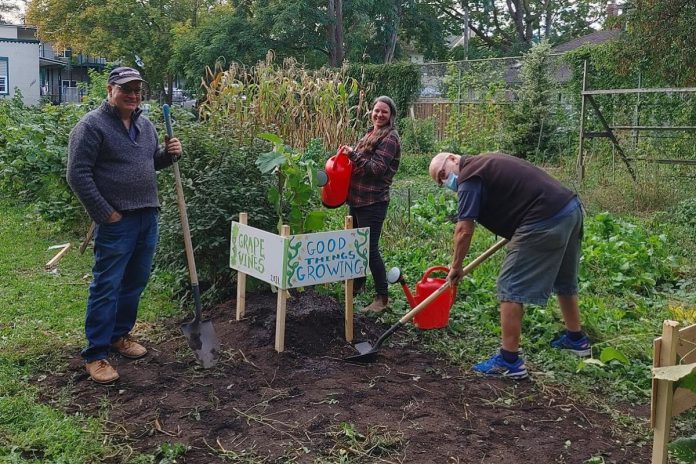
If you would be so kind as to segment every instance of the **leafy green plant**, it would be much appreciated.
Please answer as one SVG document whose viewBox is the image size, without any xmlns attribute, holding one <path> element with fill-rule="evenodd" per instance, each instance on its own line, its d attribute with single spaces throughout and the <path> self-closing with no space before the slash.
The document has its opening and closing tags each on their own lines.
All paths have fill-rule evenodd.
<svg viewBox="0 0 696 464">
<path fill-rule="evenodd" d="M 416 65 L 411 63 L 377 64 L 349 64 L 344 68 L 347 74 L 356 80 L 365 92 L 364 96 L 360 95 L 369 106 L 376 97 L 383 95 L 390 96 L 396 104 L 399 118 L 404 118 L 408 113 L 409 108 L 416 98 L 421 88 L 421 77 L 420 68 Z M 352 99 L 353 104 L 358 104 L 358 95 Z"/>
<path fill-rule="evenodd" d="M 59 222 L 67 226 L 76 226 L 84 223 L 86 216 L 81 205 L 72 193 L 66 180 L 68 134 L 79 119 L 90 107 L 85 105 L 46 105 L 38 107 L 24 107 L 19 98 L 8 100 L 0 100 L 0 123 L 3 127 L 0 133 L 0 189 L 6 196 L 34 206 L 38 213 L 51 220 Z"/>
<path fill-rule="evenodd" d="M 443 150 L 457 153 L 474 154 L 496 150 L 501 146 L 504 128 L 503 123 L 506 103 L 502 94 L 505 87 L 504 70 L 493 63 L 484 61 L 459 65 L 453 63 L 448 66 L 444 84 L 448 98 L 453 102 L 447 122 Z"/>
<path fill-rule="evenodd" d="M 273 150 L 259 156 L 255 163 L 262 174 L 276 174 L 276 182 L 268 192 L 268 201 L 275 206 L 278 219 L 277 225 L 279 233 L 283 224 L 289 224 L 292 233 L 299 233 L 316 231 L 323 229 L 325 218 L 325 212 L 321 210 L 312 210 L 312 197 L 317 193 L 317 173 L 316 162 L 311 159 L 305 159 L 302 152 L 297 152 L 285 144 L 281 138 L 274 134 L 262 133 L 258 137 L 273 144 Z"/>
<path fill-rule="evenodd" d="M 436 151 L 435 132 L 435 121 L 433 118 L 425 119 L 406 118 L 398 120 L 399 133 L 401 138 L 401 145 L 402 151 L 411 154 L 416 154 L 427 153 L 432 154 Z"/>
<path fill-rule="evenodd" d="M 187 119 L 188 112 L 174 108 L 175 126 L 175 135 L 182 140 L 184 151 L 179 163 L 199 278 L 204 299 L 218 299 L 231 293 L 230 283 L 234 278 L 234 272 L 229 269 L 229 254 L 230 222 L 237 219 L 240 212 L 248 212 L 249 224 L 259 229 L 272 230 L 275 222 L 272 205 L 267 202 L 267 192 L 271 186 L 268 178 L 262 175 L 253 162 L 265 148 L 259 143 L 240 147 L 220 142 L 219 135 L 208 126 Z M 162 206 L 160 214 L 160 241 L 156 258 L 157 268 L 174 274 L 177 289 L 185 288 L 188 278 L 185 256 L 183 252 L 183 238 L 172 169 L 164 169 L 157 175 Z M 152 121 L 161 121 L 159 114 L 153 113 Z"/>
</svg>

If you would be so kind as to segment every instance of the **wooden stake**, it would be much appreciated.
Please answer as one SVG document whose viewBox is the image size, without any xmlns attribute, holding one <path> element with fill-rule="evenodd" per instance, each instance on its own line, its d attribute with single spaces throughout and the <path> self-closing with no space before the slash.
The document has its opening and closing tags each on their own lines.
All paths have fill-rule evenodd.
<svg viewBox="0 0 696 464">
<path fill-rule="evenodd" d="M 667 444 L 668 446 L 672 415 L 673 389 L 673 382 L 666 380 L 653 380 L 653 388 L 656 392 L 652 409 L 653 415 L 654 436 L 652 458 L 652 464 L 666 464 L 668 459 Z M 663 332 L 659 345 L 660 349 L 654 355 L 658 367 L 672 366 L 676 364 L 678 340 L 678 335 L 679 322 L 667 320 L 663 322 Z"/>
<path fill-rule="evenodd" d="M 71 247 L 71 243 L 66 243 L 58 253 L 45 265 L 45 270 L 49 270 L 56 266 L 58 262 L 67 252 Z"/>
<path fill-rule="evenodd" d="M 277 352 L 284 352 L 284 347 L 285 323 L 287 299 L 288 292 L 286 290 L 278 288 L 277 304 L 275 348 Z M 281 236 L 286 237 L 290 235 L 290 229 L 288 225 L 282 225 Z"/>
<path fill-rule="evenodd" d="M 246 274 L 238 271 L 237 278 L 237 289 L 236 312 L 236 320 L 238 321 L 242 319 L 245 314 L 245 310 L 246 278 Z M 239 223 L 247 226 L 247 213 L 243 212 L 239 214 Z"/>
<path fill-rule="evenodd" d="M 353 287 L 354 283 L 353 278 L 345 281 L 344 291 L 345 289 L 345 337 L 347 342 L 353 342 Z M 353 228 L 353 217 L 349 215 L 345 217 L 345 222 L 344 226 L 346 230 Z"/>
<path fill-rule="evenodd" d="M 89 227 L 84 240 L 79 249 L 80 254 L 84 254 L 84 252 L 92 240 L 94 232 L 96 227 L 96 222 L 92 221 Z"/>
</svg>

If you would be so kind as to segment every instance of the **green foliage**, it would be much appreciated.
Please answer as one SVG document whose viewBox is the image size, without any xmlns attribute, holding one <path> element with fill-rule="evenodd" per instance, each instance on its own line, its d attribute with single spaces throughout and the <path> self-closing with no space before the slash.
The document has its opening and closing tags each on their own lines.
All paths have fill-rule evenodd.
<svg viewBox="0 0 696 464">
<path fill-rule="evenodd" d="M 524 159 L 537 159 L 545 158 L 551 147 L 551 141 L 557 124 L 554 119 L 555 109 L 553 103 L 557 90 L 552 78 L 554 74 L 550 59 L 551 47 L 546 41 L 534 46 L 523 56 L 520 74 L 521 84 L 516 91 L 517 100 L 506 118 L 506 150 Z"/>
<path fill-rule="evenodd" d="M 652 2 L 638 2 L 636 6 L 627 10 L 628 29 L 623 53 L 623 57 L 636 63 L 646 71 L 659 76 L 671 86 L 693 86 L 696 69 L 696 57 L 690 51 L 696 48 L 696 37 L 693 33 L 693 25 L 696 20 L 696 5 L 692 2 L 663 0 Z"/>
<path fill-rule="evenodd" d="M 128 464 L 175 464 L 179 462 L 186 462 L 183 460 L 177 460 L 177 458 L 184 456 L 189 449 L 187 445 L 180 443 L 162 443 L 154 454 L 140 455 L 135 458 L 130 460 Z"/>
<path fill-rule="evenodd" d="M 213 289 L 204 295 L 205 299 L 218 298 L 231 291 L 229 283 L 233 278 L 233 273 L 228 267 L 229 251 L 230 221 L 238 219 L 239 212 L 248 212 L 249 224 L 260 229 L 271 230 L 274 224 L 273 209 L 266 199 L 269 184 L 253 163 L 263 150 L 260 144 L 238 147 L 220 142 L 219 135 L 206 126 L 185 120 L 185 112 L 177 112 L 175 107 L 175 135 L 182 140 L 184 154 L 179 161 L 197 267 L 202 290 Z M 180 221 L 171 169 L 164 169 L 158 176 L 162 207 L 160 218 L 160 241 L 156 258 L 157 267 L 175 273 L 181 287 L 187 280 L 186 265 Z"/>
<path fill-rule="evenodd" d="M 397 118 L 405 118 L 411 105 L 416 99 L 421 87 L 420 70 L 415 64 L 405 63 L 395 63 L 397 64 L 371 65 L 349 64 L 346 69 L 347 75 L 357 80 L 360 84 L 361 88 L 366 89 L 364 97 L 367 104 L 371 105 L 375 98 L 382 95 L 386 95 L 392 98 L 397 106 Z"/>
<path fill-rule="evenodd" d="M 583 244 L 583 265 L 581 269 L 581 286 L 590 291 L 615 292 L 623 294 L 633 292 L 646 296 L 652 296 L 660 287 L 673 285 L 675 281 L 675 258 L 671 255 L 667 246 L 667 236 L 660 234 L 651 234 L 636 225 L 606 213 L 600 213 L 586 223 L 586 233 Z"/>
<path fill-rule="evenodd" d="M 4 126 L 0 132 L 0 190 L 6 196 L 34 206 L 38 212 L 48 219 L 60 222 L 68 226 L 75 226 L 84 222 L 83 209 L 71 191 L 66 181 L 67 155 L 67 145 L 69 132 L 83 114 L 88 110 L 90 106 L 74 105 L 23 107 L 19 99 L 12 100 L 0 100 L 0 124 Z"/>
<path fill-rule="evenodd" d="M 108 78 L 110 71 L 108 69 L 101 72 L 94 69 L 88 69 L 89 82 L 86 84 L 80 83 L 77 85 L 85 87 L 86 95 L 84 98 L 85 103 L 90 103 L 92 107 L 97 105 L 107 98 L 107 88 Z"/>
<path fill-rule="evenodd" d="M 501 95 L 505 86 L 503 69 L 491 62 L 478 62 L 458 64 L 451 63 L 448 67 L 444 83 L 447 96 L 453 102 L 447 123 L 445 138 L 442 143 L 444 151 L 465 154 L 475 154 L 497 150 L 502 142 L 505 106 Z"/>
<path fill-rule="evenodd" d="M 672 441 L 667 445 L 672 456 L 678 460 L 678 462 L 687 463 L 691 463 L 696 462 L 696 435 L 689 437 L 681 437 Z"/>
<path fill-rule="evenodd" d="M 257 135 L 261 139 L 273 143 L 273 150 L 259 156 L 256 161 L 256 165 L 262 174 L 275 174 L 277 178 L 276 185 L 272 186 L 268 192 L 268 202 L 274 204 L 278 218 L 277 231 L 281 232 L 282 225 L 289 224 L 291 233 L 296 234 L 321 230 L 324 226 L 325 212 L 321 210 L 311 210 L 317 201 L 312 201 L 317 195 L 318 190 L 317 173 L 317 164 L 314 160 L 305 158 L 302 153 L 297 152 L 284 144 L 282 139 L 275 134 L 265 133 Z M 287 218 L 284 214 L 288 209 Z"/>
<path fill-rule="evenodd" d="M 401 147 L 403 152 L 411 154 L 418 154 L 422 153 L 429 154 L 434 154 L 436 150 L 435 131 L 435 121 L 433 118 L 425 119 L 415 119 L 410 117 L 398 120 L 399 133 L 401 140 Z"/>
</svg>

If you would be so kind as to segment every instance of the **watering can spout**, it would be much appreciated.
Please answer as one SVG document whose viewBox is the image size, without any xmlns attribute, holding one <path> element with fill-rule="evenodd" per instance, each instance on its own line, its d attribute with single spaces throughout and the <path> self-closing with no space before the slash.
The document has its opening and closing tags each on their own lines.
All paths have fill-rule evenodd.
<svg viewBox="0 0 696 464">
<path fill-rule="evenodd" d="M 387 274 L 387 281 L 392 284 L 398 282 L 401 286 L 403 290 L 409 304 L 411 308 L 416 308 L 417 304 L 416 300 L 408 286 L 399 268 L 394 266 Z"/>
</svg>

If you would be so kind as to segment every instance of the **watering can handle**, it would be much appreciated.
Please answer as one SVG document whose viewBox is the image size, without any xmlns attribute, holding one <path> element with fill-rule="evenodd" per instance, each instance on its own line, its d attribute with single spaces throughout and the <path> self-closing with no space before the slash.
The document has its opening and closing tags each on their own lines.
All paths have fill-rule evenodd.
<svg viewBox="0 0 696 464">
<path fill-rule="evenodd" d="M 431 273 L 439 271 L 446 272 L 444 273 L 448 274 L 451 268 L 444 266 L 434 266 L 427 269 L 422 278 L 421 281 L 425 281 L 429 277 Z"/>
</svg>

